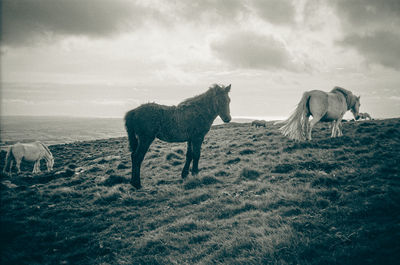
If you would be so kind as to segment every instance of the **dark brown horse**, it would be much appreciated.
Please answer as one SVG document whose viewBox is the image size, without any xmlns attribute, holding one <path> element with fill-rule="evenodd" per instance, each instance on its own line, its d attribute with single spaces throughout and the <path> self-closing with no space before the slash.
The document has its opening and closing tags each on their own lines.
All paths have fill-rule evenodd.
<svg viewBox="0 0 400 265">
<path fill-rule="evenodd" d="M 232 86 L 213 85 L 203 94 L 185 100 L 177 106 L 168 106 L 151 103 L 144 104 L 128 112 L 125 116 L 125 123 L 130 145 L 132 164 L 132 173 L 131 184 L 137 188 L 141 188 L 140 175 L 140 170 L 141 164 L 148 149 L 155 138 L 168 142 L 188 142 L 187 146 L 186 161 L 181 175 L 183 179 L 188 175 L 190 164 L 193 159 L 192 170 L 192 175 L 198 174 L 198 162 L 200 157 L 201 147 L 205 136 L 209 131 L 214 120 L 218 115 L 226 123 L 231 120 L 229 105 L 230 101 L 228 94 Z"/>
</svg>

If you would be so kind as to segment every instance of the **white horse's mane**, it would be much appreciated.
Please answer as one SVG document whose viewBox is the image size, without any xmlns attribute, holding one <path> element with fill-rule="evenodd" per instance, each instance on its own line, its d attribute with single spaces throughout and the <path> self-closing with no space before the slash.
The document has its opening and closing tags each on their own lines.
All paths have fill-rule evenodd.
<svg viewBox="0 0 400 265">
<path fill-rule="evenodd" d="M 355 103 L 354 94 L 352 92 L 341 87 L 336 86 L 329 92 L 334 93 L 341 93 L 345 97 L 348 109 L 350 109 Z"/>
<path fill-rule="evenodd" d="M 47 153 L 47 155 L 51 158 L 53 158 L 53 156 L 49 149 L 46 145 L 41 142 L 39 142 L 43 147 Z"/>
</svg>

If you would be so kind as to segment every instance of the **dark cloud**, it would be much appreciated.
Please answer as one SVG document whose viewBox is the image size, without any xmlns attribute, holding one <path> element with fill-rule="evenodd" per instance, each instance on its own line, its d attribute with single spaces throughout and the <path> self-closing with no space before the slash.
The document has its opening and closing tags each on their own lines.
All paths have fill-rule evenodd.
<svg viewBox="0 0 400 265">
<path fill-rule="evenodd" d="M 343 18 L 346 22 L 350 23 L 346 26 L 359 28 L 370 29 L 376 29 L 376 27 L 393 28 L 391 29 L 398 30 L 400 19 L 400 0 L 337 0 L 335 4 L 336 10 L 337 8 L 339 18 Z M 350 28 L 346 30 L 351 30 Z"/>
<path fill-rule="evenodd" d="M 247 1 L 239 0 L 195 0 L 189 1 L 183 0 L 174 2 L 176 12 L 183 18 L 190 21 L 201 22 L 223 22 L 232 23 L 248 16 L 253 16 L 255 15 L 268 22 L 275 24 L 289 24 L 294 22 L 295 10 L 291 0 L 251 0 Z"/>
<path fill-rule="evenodd" d="M 383 65 L 389 67 L 396 69 L 400 69 L 400 35 L 394 34 L 390 32 L 382 31 L 378 31 L 373 34 L 369 35 L 361 36 L 355 34 L 345 37 L 340 43 L 345 46 L 355 47 L 367 60 L 370 63 L 378 63 Z"/>
<path fill-rule="evenodd" d="M 250 0 L 246 1 L 238 0 L 194 0 L 188 1 L 184 0 L 155 2 L 119 0 L 2 0 L 1 21 L 1 38 L 2 46 L 25 46 L 46 39 L 51 41 L 60 36 L 72 35 L 77 36 L 85 36 L 93 38 L 100 38 L 107 37 L 142 26 L 144 22 L 155 22 L 159 25 L 172 25 L 176 23 L 197 23 L 209 26 L 230 25 L 240 22 L 244 19 L 253 16 L 257 16 L 273 24 L 288 24 L 294 21 L 295 10 L 290 0 Z"/>
<path fill-rule="evenodd" d="M 237 19 L 242 13 L 247 11 L 246 7 L 243 1 L 239 0 L 221 0 L 217 1 L 213 0 L 193 0 L 189 1 L 183 0 L 181 1 L 174 1 L 172 5 L 173 9 L 180 18 L 191 21 L 201 22 L 205 20 L 209 20 L 209 22 L 222 21 L 231 22 Z"/>
<path fill-rule="evenodd" d="M 211 44 L 211 48 L 217 57 L 235 67 L 255 69 L 290 69 L 291 67 L 290 57 L 283 44 L 271 37 L 262 35 L 252 32 L 245 31 L 231 34 L 221 41 L 217 41 Z"/>
<path fill-rule="evenodd" d="M 83 35 L 91 37 L 99 37 L 108 36 L 130 28 L 141 23 L 150 11 L 138 5 L 131 1 L 117 0 L 110 1 L 106 0 L 8 0 L 3 0 L 1 13 L 2 21 L 2 45 L 27 45 L 36 40 L 44 38 L 51 38 L 60 35 Z"/>
<path fill-rule="evenodd" d="M 400 23 L 400 0 L 337 0 L 334 4 L 343 29 L 344 35 L 343 39 L 337 43 L 344 46 L 356 49 L 360 54 L 364 56 L 369 63 L 377 63 L 390 68 L 400 69 L 400 37 L 399 33 Z"/>
<path fill-rule="evenodd" d="M 294 23 L 295 9 L 293 5 L 291 0 L 271 0 L 267 1 L 263 0 L 252 0 L 251 4 L 252 3 L 255 9 L 255 12 L 263 19 L 271 23 L 276 24 L 290 24 Z"/>
</svg>

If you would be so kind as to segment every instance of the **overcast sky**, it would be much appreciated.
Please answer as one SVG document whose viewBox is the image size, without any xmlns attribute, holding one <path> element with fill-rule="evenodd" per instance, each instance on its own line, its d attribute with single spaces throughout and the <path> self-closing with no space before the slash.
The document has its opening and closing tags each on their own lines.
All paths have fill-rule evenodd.
<svg viewBox="0 0 400 265">
<path fill-rule="evenodd" d="M 155 102 L 168 105 L 177 104 L 185 98 L 202 93 L 213 83 L 232 84 L 231 99 L 231 115 L 238 117 L 264 117 L 268 119 L 287 117 L 293 110 L 304 91 L 315 89 L 329 91 L 335 86 L 341 86 L 361 96 L 361 111 L 378 118 L 400 117 L 400 0 L 338 0 L 334 1 L 302 0 L 177 0 L 173 1 L 151 0 L 134 1 L 118 0 L 2 0 L 1 19 L 1 115 L 60 115 L 122 117 L 126 111 L 146 102 Z"/>
</svg>

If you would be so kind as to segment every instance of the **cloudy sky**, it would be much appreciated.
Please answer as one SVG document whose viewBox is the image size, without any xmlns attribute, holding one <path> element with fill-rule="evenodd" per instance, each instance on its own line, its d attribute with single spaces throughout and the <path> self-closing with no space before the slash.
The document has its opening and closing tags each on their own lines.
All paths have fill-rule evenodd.
<svg viewBox="0 0 400 265">
<path fill-rule="evenodd" d="M 1 115 L 60 115 L 122 117 L 126 111 L 146 102 L 157 102 L 161 104 L 177 104 L 185 98 L 202 93 L 213 83 L 232 84 L 231 101 L 231 114 L 236 117 L 264 117 L 270 119 L 286 117 L 290 114 L 304 91 L 315 89 L 328 91 L 335 86 L 341 86 L 361 96 L 361 110 L 379 118 L 400 117 L 400 1 L 396 0 L 231 0 L 140 0 L 136 1 L 120 0 L 2 0 L 1 21 Z"/>
</svg>

